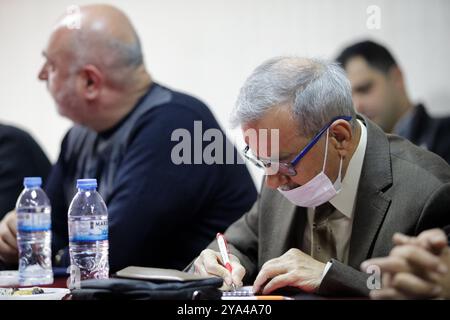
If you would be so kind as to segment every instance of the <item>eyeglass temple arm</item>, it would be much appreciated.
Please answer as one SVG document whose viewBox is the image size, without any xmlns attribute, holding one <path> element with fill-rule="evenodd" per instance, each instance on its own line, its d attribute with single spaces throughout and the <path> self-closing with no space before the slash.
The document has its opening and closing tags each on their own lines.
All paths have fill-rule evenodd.
<svg viewBox="0 0 450 320">
<path fill-rule="evenodd" d="M 301 158 L 314 146 L 323 134 L 323 133 L 327 131 L 330 126 L 337 120 L 341 119 L 344 120 L 349 121 L 353 118 L 350 116 L 338 116 L 334 118 L 327 124 L 327 125 L 318 132 L 307 146 L 298 154 L 296 158 L 291 161 L 291 165 L 296 165 Z"/>
</svg>

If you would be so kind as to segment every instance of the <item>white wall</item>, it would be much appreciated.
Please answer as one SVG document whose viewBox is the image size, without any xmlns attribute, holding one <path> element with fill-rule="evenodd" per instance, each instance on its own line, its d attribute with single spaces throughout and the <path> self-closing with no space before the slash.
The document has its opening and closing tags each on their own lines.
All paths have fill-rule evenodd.
<svg viewBox="0 0 450 320">
<path fill-rule="evenodd" d="M 103 2 L 115 4 L 126 12 L 134 23 L 141 37 L 149 70 L 155 79 L 174 88 L 194 94 L 208 103 L 224 127 L 228 127 L 228 116 L 237 95 L 240 86 L 253 68 L 269 57 L 286 54 L 315 55 L 332 59 L 341 47 L 347 43 L 367 37 L 382 41 L 390 47 L 404 69 L 412 99 L 424 101 L 434 115 L 450 113 L 450 0 L 399 0 L 393 1 L 365 0 L 293 0 L 289 1 L 259 0 L 125 0 L 108 1 Z M 68 5 L 92 3 L 92 1 L 40 0 L 0 0 L 0 121 L 14 124 L 29 130 L 42 146 L 52 160 L 57 158 L 60 140 L 70 125 L 69 121 L 59 116 L 44 84 L 37 81 L 37 73 L 43 60 L 40 54 L 46 43 L 51 26 Z M 381 30 L 369 30 L 366 25 L 368 15 L 365 11 L 369 5 L 378 5 L 381 10 Z"/>
</svg>

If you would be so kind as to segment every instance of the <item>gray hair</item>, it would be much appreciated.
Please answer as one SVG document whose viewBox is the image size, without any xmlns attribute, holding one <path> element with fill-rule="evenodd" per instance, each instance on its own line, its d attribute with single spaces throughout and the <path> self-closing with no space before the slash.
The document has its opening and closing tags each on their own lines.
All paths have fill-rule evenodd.
<svg viewBox="0 0 450 320">
<path fill-rule="evenodd" d="M 295 57 L 276 57 L 265 62 L 256 68 L 246 81 L 241 89 L 232 115 L 231 122 L 234 127 L 240 124 L 245 124 L 262 118 L 270 109 L 288 104 L 291 108 L 293 117 L 299 121 L 299 133 L 304 136 L 311 137 L 336 116 L 352 116 L 352 126 L 354 126 L 356 114 L 352 101 L 351 86 L 344 70 L 337 64 L 317 59 L 306 59 Z"/>
</svg>

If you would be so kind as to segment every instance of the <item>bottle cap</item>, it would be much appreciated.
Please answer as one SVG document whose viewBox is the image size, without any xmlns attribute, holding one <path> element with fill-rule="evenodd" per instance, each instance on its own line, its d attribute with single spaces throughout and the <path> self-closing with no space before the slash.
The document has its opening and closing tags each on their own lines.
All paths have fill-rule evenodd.
<svg viewBox="0 0 450 320">
<path fill-rule="evenodd" d="M 95 179 L 78 179 L 77 182 L 77 188 L 79 189 L 86 190 L 93 189 L 97 188 L 97 180 Z"/>
<path fill-rule="evenodd" d="M 42 178 L 40 177 L 25 177 L 23 183 L 24 187 L 29 188 L 36 187 L 40 187 L 42 184 Z"/>
</svg>

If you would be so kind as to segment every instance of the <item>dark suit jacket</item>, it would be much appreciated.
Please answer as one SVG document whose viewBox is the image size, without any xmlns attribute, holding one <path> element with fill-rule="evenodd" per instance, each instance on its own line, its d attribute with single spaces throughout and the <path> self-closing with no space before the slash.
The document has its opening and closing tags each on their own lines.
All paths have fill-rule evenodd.
<svg viewBox="0 0 450 320">
<path fill-rule="evenodd" d="M 360 264 L 368 258 L 388 255 L 393 246 L 392 237 L 395 232 L 402 232 L 409 235 L 416 235 L 424 230 L 450 224 L 450 168 L 446 162 L 434 154 L 418 147 L 398 136 L 386 135 L 372 122 L 364 118 L 367 129 L 367 146 L 356 200 L 353 225 L 349 251 L 349 266 L 332 259 L 332 266 L 325 276 L 317 293 L 325 295 L 366 295 L 369 291 L 366 284 L 368 275 L 359 271 Z M 280 256 L 291 248 L 300 248 L 306 221 L 306 209 L 295 206 L 275 190 L 263 187 L 260 196 L 252 209 L 239 220 L 229 227 L 225 234 L 228 240 L 231 252 L 239 258 L 247 272 L 244 283 L 253 281 L 261 267 L 267 261 Z M 212 243 L 210 247 L 216 249 L 216 244 Z"/>
<path fill-rule="evenodd" d="M 45 154 L 39 146 L 29 134 L 17 128 L 10 126 L 0 124 L 0 220 L 8 212 L 14 208 L 18 197 L 23 187 L 23 178 L 27 176 L 41 176 L 44 180 L 50 172 L 51 165 Z"/>
<path fill-rule="evenodd" d="M 394 130 L 395 133 L 409 140 L 417 145 L 422 146 L 444 158 L 450 164 L 450 117 L 431 118 L 428 114 L 425 108 L 422 104 L 419 104 L 403 119 L 399 122 Z"/>
</svg>

